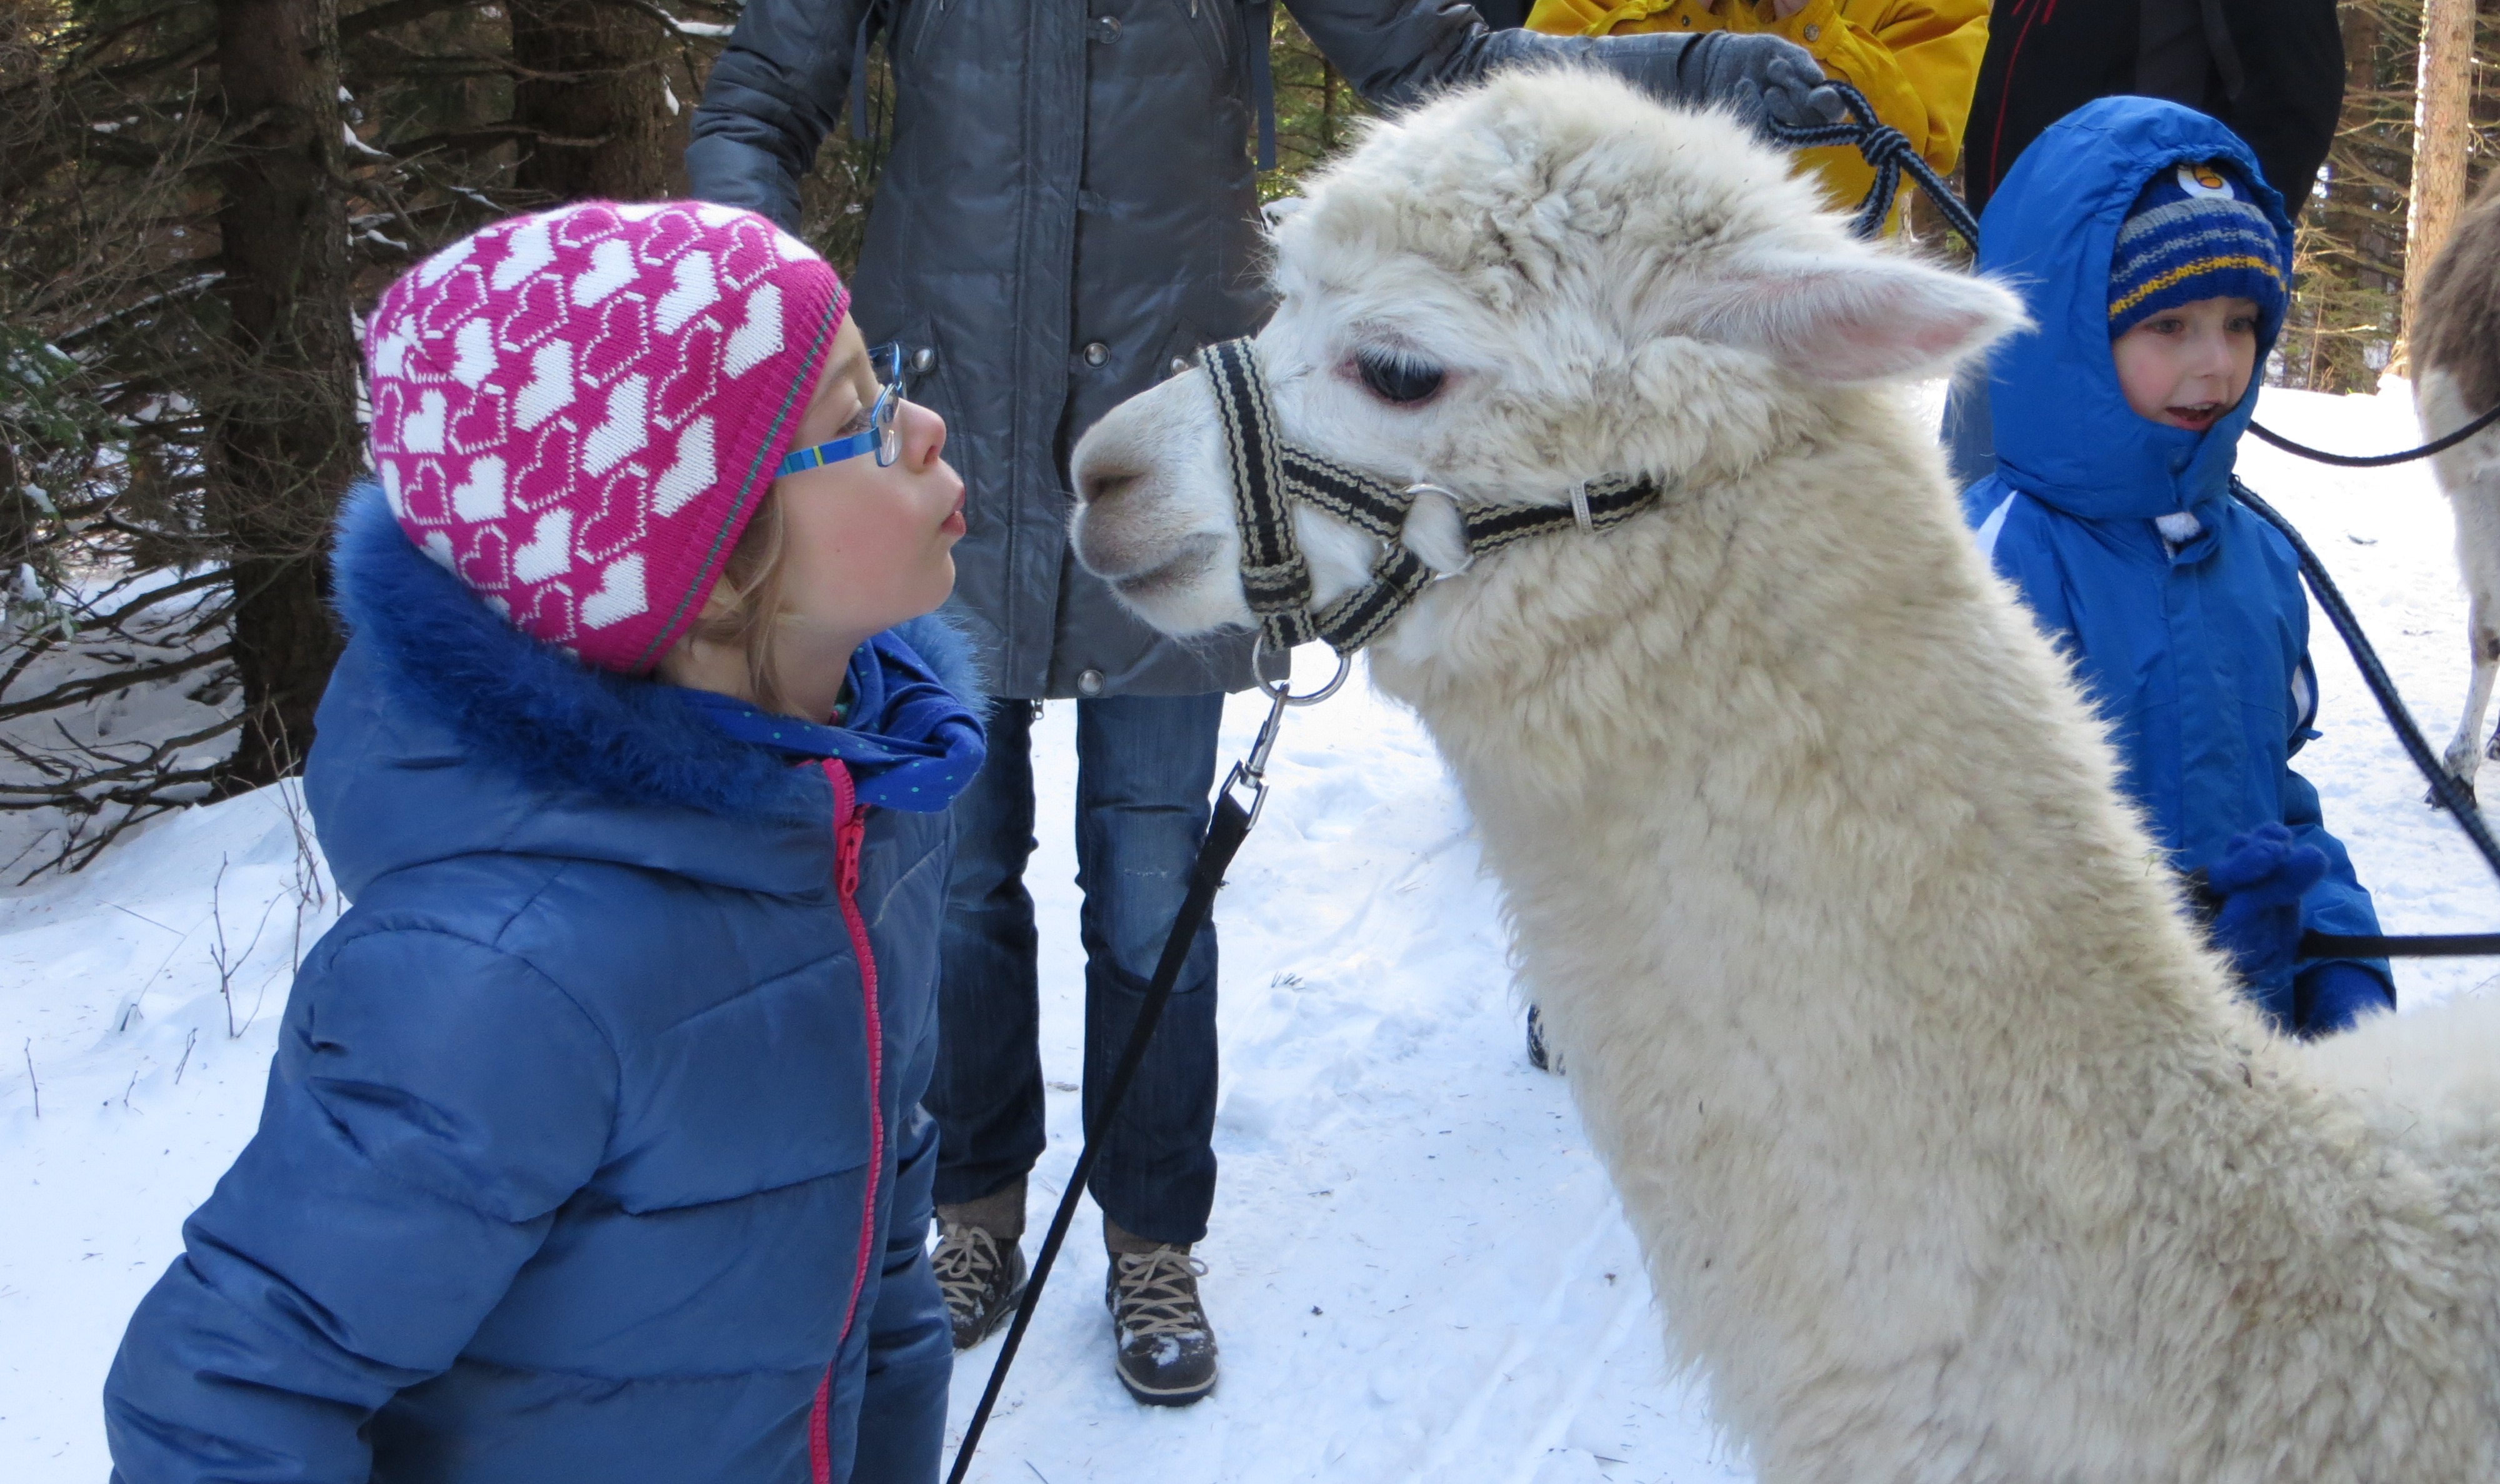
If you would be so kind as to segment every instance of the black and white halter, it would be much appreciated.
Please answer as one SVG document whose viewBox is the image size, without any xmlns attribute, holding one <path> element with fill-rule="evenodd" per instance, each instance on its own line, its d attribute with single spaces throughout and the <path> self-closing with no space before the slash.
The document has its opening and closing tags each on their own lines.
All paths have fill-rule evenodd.
<svg viewBox="0 0 2500 1484">
<path fill-rule="evenodd" d="M 1280 654 L 1316 637 L 1345 657 L 1370 643 L 1412 604 L 1436 574 L 1400 540 L 1407 515 L 1421 495 L 1437 494 L 1450 500 L 1458 511 L 1469 563 L 1522 540 L 1568 532 L 1603 532 L 1658 506 L 1666 491 L 1646 476 L 1608 475 L 1575 486 L 1565 506 L 1465 500 L 1435 484 L 1396 484 L 1283 441 L 1251 339 L 1245 338 L 1212 344 L 1202 354 L 1224 430 L 1242 547 L 1240 576 L 1248 604 L 1260 621 L 1263 648 Z M 1310 570 L 1293 532 L 1292 503 L 1306 502 L 1379 539 L 1384 549 L 1365 584 L 1314 611 Z"/>
</svg>

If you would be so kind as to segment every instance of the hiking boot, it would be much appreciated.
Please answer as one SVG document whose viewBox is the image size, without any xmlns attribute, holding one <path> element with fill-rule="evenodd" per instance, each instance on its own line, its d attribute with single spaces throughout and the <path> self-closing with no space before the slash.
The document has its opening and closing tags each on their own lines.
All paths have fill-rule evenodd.
<svg viewBox="0 0 2500 1484">
<path fill-rule="evenodd" d="M 1207 1271 L 1185 1244 L 1151 1244 L 1141 1251 L 1111 1250 L 1105 1299 L 1114 1322 L 1116 1374 L 1134 1399 L 1147 1404 L 1178 1406 L 1193 1403 L 1213 1391 L 1217 1377 L 1217 1346 L 1199 1296 L 1197 1278 Z"/>
<path fill-rule="evenodd" d="M 930 1261 L 948 1312 L 956 1351 L 976 1346 L 1013 1314 L 1026 1287 L 1027 1268 L 1019 1244 L 1022 1227 L 1024 1184 L 1018 1180 L 1007 1190 L 974 1203 L 938 1208 L 939 1240 Z"/>
</svg>

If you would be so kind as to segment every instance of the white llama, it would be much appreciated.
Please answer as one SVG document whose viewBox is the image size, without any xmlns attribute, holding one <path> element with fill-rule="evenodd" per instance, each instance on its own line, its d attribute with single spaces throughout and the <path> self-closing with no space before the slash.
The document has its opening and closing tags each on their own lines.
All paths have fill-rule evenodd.
<svg viewBox="0 0 2500 1484">
<path fill-rule="evenodd" d="M 2020 319 L 2002 289 L 1852 241 L 1786 164 L 1720 117 L 1664 112 L 1594 76 L 1510 77 L 1376 127 L 1275 232 L 1276 317 L 1256 340 L 1285 438 L 1398 482 L 1427 479 L 1471 499 L 1562 506 L 1576 481 L 1622 470 L 1675 478 L 1665 504 L 1614 530 L 1521 542 L 1435 583 L 1371 651 L 1376 683 L 1419 712 L 1457 773 L 1501 887 L 1522 961 L 1683 1349 L 1765 1481 L 2453 1481 L 2500 1479 L 2500 1028 L 2484 1006 L 2385 1018 L 2318 1050 L 2270 1035 L 2177 912 L 2171 881 L 2112 788 L 2112 756 L 2051 650 L 1973 553 L 1928 436 L 1891 382 L 1934 374 Z M 1176 633 L 1246 622 L 1228 467 L 1206 376 L 1188 373 L 1114 410 L 1078 449 L 1077 551 L 1150 621 Z M 1373 543 L 1304 506 L 1295 520 L 1324 602 L 1362 581 Z M 1442 571 L 1461 567 L 1444 503 L 1425 500 L 1404 543 Z"/>
</svg>

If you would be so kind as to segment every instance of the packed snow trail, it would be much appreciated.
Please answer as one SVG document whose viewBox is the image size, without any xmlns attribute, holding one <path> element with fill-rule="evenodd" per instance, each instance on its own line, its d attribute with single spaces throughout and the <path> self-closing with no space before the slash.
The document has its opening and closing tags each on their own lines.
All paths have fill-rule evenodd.
<svg viewBox="0 0 2500 1484">
<path fill-rule="evenodd" d="M 1310 1480 L 1685 1484 L 1751 1477 L 1716 1436 L 1697 1388 L 1666 1377 L 1661 1332 L 1634 1249 L 1559 1079 L 1528 1070 L 1495 895 L 1451 784 L 1415 721 L 1359 685 L 1289 721 L 1270 774 L 1276 788 L 1221 897 L 1223 1079 L 1215 1141 L 1222 1168 L 1203 1289 L 1223 1348 L 1224 1380 L 1207 1403 L 1176 1412 L 1135 1406 L 1111 1376 L 1095 1210 L 1085 1207 L 971 1474 L 993 1484 Z M 89 1484 L 107 1472 L 97 1393 L 129 1310 L 180 1245 L 179 1227 L 252 1130 L 298 937 L 309 945 L 336 910 L 280 790 L 159 821 L 80 875 L 0 898 L 0 1478 L 15 1484 Z M 2421 464 L 2379 471 L 2325 469 L 2248 442 L 2243 476 L 2301 527 L 2354 603 L 2426 733 L 2446 738 L 2466 683 L 2464 614 L 2448 510 Z M 2453 826 L 2421 806 L 2422 789 L 2325 622 L 2314 619 L 2324 734 L 2300 755 L 2390 932 L 2500 929 L 2500 892 Z M 1035 734 L 1040 844 L 1030 876 L 1043 924 L 1044 1047 L 1052 1143 L 1033 1184 L 1036 1234 L 1075 1156 L 1082 981 L 1073 926 L 1072 707 L 1056 703 Z M 2403 390 L 2368 400 L 2266 392 L 2269 425 L 2334 451 L 2374 452 L 2418 441 Z M 2493 983 L 2500 960 L 2430 960 L 2396 967 L 2407 1009 Z M 995 1339 L 958 1363 L 952 1423 L 960 1431 L 999 1351 Z M 1249 695 L 1228 707 L 1222 763 L 1245 750 L 1265 704 Z"/>
</svg>

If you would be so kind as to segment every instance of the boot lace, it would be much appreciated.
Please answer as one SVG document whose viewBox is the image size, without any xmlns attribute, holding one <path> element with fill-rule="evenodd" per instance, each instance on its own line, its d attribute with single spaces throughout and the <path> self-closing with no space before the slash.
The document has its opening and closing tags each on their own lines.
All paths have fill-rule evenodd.
<svg viewBox="0 0 2500 1484">
<path fill-rule="evenodd" d="M 1118 1325 L 1131 1339 L 1141 1339 L 1167 1336 L 1184 1338 L 1205 1333 L 1206 1327 L 1196 1288 L 1196 1277 L 1207 1272 L 1207 1266 L 1177 1247 L 1167 1245 L 1142 1254 L 1117 1255 L 1115 1285 L 1119 1296 L 1115 1315 Z"/>
<path fill-rule="evenodd" d="M 973 1225 L 941 1224 L 940 1241 L 931 1257 L 931 1266 L 950 1312 L 970 1313 L 981 1306 L 1003 1263 L 1001 1246 L 987 1230 Z"/>
</svg>

